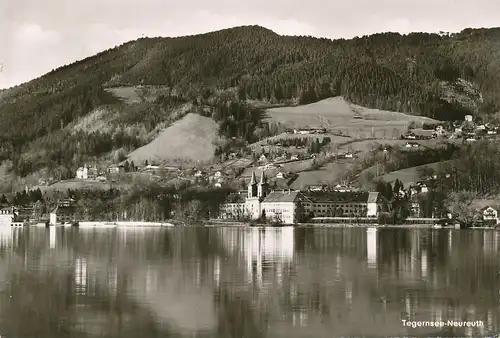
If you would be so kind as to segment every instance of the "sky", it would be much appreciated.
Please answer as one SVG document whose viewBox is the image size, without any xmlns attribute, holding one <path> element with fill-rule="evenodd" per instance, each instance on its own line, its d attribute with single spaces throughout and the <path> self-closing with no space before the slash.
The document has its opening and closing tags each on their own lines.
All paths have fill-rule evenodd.
<svg viewBox="0 0 500 338">
<path fill-rule="evenodd" d="M 500 0 L 492 0 L 320 0 L 166 0 L 0 0 L 0 88 L 5 88 L 23 83 L 46 73 L 58 67 L 92 55 L 125 42 L 144 36 L 179 36 L 202 33 L 236 26 L 257 24 L 268 28 L 280 34 L 291 35 L 308 35 L 331 38 L 349 38 L 362 35 L 389 31 L 405 33 L 417 31 L 434 32 L 457 32 L 468 27 L 500 27 Z"/>
</svg>

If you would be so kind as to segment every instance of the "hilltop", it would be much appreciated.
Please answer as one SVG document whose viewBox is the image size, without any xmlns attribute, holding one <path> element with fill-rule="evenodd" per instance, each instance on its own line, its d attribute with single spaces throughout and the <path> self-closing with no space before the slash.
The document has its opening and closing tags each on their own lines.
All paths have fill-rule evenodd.
<svg viewBox="0 0 500 338">
<path fill-rule="evenodd" d="M 47 167 L 67 179 L 81 163 L 90 159 L 101 158 L 119 150 L 135 156 L 134 150 L 153 142 L 168 127 L 191 112 L 210 118 L 217 123 L 218 136 L 245 140 L 250 143 L 257 141 L 255 131 L 261 127 L 262 112 L 249 103 L 258 103 L 263 106 L 308 104 L 332 97 L 341 96 L 362 114 L 362 107 L 444 120 L 462 119 L 465 114 L 493 114 L 500 108 L 500 29 L 466 29 L 459 33 L 445 35 L 422 33 L 407 34 L 385 33 L 351 39 L 332 40 L 307 37 L 281 36 L 265 28 L 257 26 L 244 26 L 204 34 L 175 38 L 141 38 L 54 70 L 42 77 L 0 93 L 0 160 L 12 160 L 15 174 L 24 176 Z M 214 150 L 207 143 L 207 152 Z"/>
</svg>

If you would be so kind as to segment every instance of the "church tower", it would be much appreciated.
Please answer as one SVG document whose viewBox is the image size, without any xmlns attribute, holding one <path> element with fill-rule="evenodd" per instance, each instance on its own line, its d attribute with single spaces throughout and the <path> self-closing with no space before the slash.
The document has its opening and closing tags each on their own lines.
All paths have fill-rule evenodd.
<svg viewBox="0 0 500 338">
<path fill-rule="evenodd" d="M 248 189 L 247 196 L 248 198 L 257 197 L 258 193 L 257 181 L 256 180 L 255 172 L 252 172 L 251 180 L 248 185 Z"/>
<path fill-rule="evenodd" d="M 267 181 L 267 178 L 264 173 L 264 169 L 261 173 L 260 181 L 258 185 L 258 190 L 257 195 L 259 198 L 263 198 L 266 197 L 269 191 L 269 185 Z"/>
</svg>

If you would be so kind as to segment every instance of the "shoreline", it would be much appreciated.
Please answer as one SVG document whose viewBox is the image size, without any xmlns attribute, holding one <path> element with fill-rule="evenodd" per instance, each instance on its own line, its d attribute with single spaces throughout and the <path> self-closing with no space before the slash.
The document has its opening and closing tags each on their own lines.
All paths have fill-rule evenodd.
<svg viewBox="0 0 500 338">
<path fill-rule="evenodd" d="M 377 229 L 382 228 L 391 229 L 389 228 L 400 229 L 423 229 L 446 230 L 500 230 L 500 228 L 490 227 L 477 227 L 457 229 L 453 227 L 443 227 L 437 228 L 432 224 L 412 224 L 382 225 L 374 223 L 309 223 L 287 224 L 274 225 L 270 224 L 256 224 L 234 221 L 211 221 L 203 226 L 208 227 L 222 227 L 220 228 L 228 227 L 251 228 L 280 228 L 284 227 L 305 228 L 375 228 Z"/>
<path fill-rule="evenodd" d="M 48 227 L 64 227 L 87 228 L 146 228 L 150 228 L 152 227 L 157 228 L 174 227 L 181 224 L 175 224 L 178 222 L 163 222 L 129 221 L 79 221 L 77 226 L 70 223 L 64 224 L 59 223 L 53 224 L 48 225 Z M 35 227 L 47 227 L 46 223 L 35 223 L 28 226 Z"/>
</svg>

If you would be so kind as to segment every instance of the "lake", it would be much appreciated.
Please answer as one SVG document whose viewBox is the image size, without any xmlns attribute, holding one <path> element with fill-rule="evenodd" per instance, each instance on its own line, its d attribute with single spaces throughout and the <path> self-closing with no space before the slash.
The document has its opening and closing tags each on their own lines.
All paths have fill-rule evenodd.
<svg viewBox="0 0 500 338">
<path fill-rule="evenodd" d="M 171 228 L 91 229 L 53 228 L 0 228 L 0 338 L 57 337 L 215 337 L 219 338 L 260 337 L 349 337 L 423 336 L 488 336 L 499 331 L 500 264 L 499 255 L 500 232 L 493 230 L 381 229 L 351 228 Z M 446 323 L 444 327 L 431 327 L 429 321 Z M 459 323 L 469 322 L 470 327 L 459 327 Z M 458 322 L 447 327 L 448 320 Z"/>
</svg>

